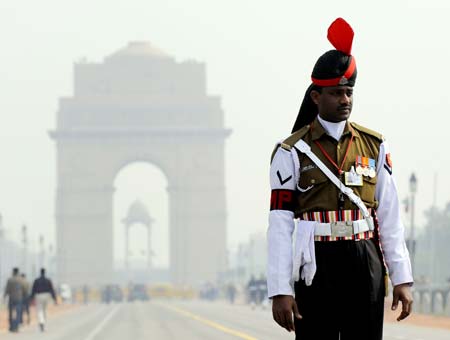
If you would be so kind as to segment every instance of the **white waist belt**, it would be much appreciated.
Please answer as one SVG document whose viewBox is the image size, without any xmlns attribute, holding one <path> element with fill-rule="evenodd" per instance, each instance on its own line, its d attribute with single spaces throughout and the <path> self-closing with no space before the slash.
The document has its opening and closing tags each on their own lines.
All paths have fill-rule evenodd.
<svg viewBox="0 0 450 340">
<path fill-rule="evenodd" d="M 369 217 L 364 219 L 352 221 L 340 221 L 328 223 L 323 223 L 317 222 L 315 226 L 314 231 L 315 236 L 321 236 L 344 237 L 350 237 L 353 235 L 368 231 L 373 231 L 374 227 L 373 218 Z"/>
</svg>

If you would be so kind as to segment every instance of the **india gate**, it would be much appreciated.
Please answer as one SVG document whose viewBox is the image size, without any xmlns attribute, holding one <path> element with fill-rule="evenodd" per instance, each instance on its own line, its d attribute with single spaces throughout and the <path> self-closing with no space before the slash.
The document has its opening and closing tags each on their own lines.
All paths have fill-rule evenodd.
<svg viewBox="0 0 450 340">
<path fill-rule="evenodd" d="M 74 95 L 59 99 L 56 129 L 49 133 L 56 144 L 57 166 L 56 207 L 57 267 L 58 281 L 76 285 L 109 283 L 113 277 L 113 237 L 123 237 L 123 234 L 113 236 L 113 218 L 114 180 L 119 171 L 130 163 L 144 162 L 156 165 L 168 179 L 170 277 L 173 283 L 196 286 L 207 280 L 215 280 L 218 274 L 226 269 L 227 220 L 224 175 L 224 144 L 231 131 L 224 127 L 224 115 L 219 97 L 207 95 L 205 64 L 193 61 L 179 62 L 148 42 L 134 42 L 107 57 L 101 63 L 77 62 L 74 66 Z"/>
</svg>

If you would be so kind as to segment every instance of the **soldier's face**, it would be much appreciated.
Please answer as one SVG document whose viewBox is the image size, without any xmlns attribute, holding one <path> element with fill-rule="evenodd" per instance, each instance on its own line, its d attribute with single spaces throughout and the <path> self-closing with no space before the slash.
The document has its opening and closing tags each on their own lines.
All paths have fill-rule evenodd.
<svg viewBox="0 0 450 340">
<path fill-rule="evenodd" d="M 319 114 L 322 119 L 332 122 L 338 122 L 347 120 L 351 114 L 353 99 L 353 88 L 348 86 L 338 86 L 334 87 L 326 87 L 322 88 L 321 92 L 315 91 L 310 92 L 313 100 L 317 105 Z"/>
</svg>

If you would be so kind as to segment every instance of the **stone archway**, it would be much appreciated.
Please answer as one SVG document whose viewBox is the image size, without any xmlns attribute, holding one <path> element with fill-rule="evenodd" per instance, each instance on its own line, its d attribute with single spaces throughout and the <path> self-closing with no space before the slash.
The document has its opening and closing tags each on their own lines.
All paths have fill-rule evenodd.
<svg viewBox="0 0 450 340">
<path fill-rule="evenodd" d="M 154 220 L 150 215 L 147 209 L 143 203 L 136 199 L 130 206 L 126 217 L 122 219 L 122 223 L 124 227 L 125 231 L 125 249 L 124 253 L 125 270 L 129 271 L 130 268 L 129 263 L 130 252 L 129 251 L 129 239 L 130 229 L 137 224 L 142 224 L 146 228 L 147 236 L 147 267 L 149 270 L 152 266 L 152 247 L 151 243 L 152 237 L 152 227 Z"/>
<path fill-rule="evenodd" d="M 224 144 L 231 131 L 224 128 L 220 97 L 207 96 L 205 65 L 191 61 L 179 63 L 147 42 L 135 42 L 109 56 L 101 63 L 89 63 L 85 61 L 75 64 L 74 96 L 60 98 L 56 130 L 49 132 L 56 143 L 57 157 L 56 231 L 57 237 L 57 268 L 59 281 L 79 285 L 111 282 L 113 270 L 112 218 L 113 184 L 114 178 L 121 168 L 133 162 L 149 162 L 159 167 L 168 178 L 170 247 L 170 272 L 173 283 L 197 286 L 203 281 L 216 279 L 218 273 L 223 272 L 226 266 L 226 211 L 224 173 Z"/>
</svg>

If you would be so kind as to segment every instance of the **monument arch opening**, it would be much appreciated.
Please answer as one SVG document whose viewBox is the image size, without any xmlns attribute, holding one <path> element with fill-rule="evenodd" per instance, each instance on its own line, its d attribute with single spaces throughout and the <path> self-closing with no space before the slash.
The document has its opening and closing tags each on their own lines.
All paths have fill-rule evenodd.
<svg viewBox="0 0 450 340">
<path fill-rule="evenodd" d="M 118 275 L 118 280 L 122 282 L 126 279 L 136 281 L 137 277 L 148 281 L 168 281 L 169 257 L 169 224 L 168 181 L 164 173 L 156 166 L 147 162 L 133 162 L 120 169 L 114 180 L 113 218 L 114 228 L 114 267 Z"/>
</svg>

